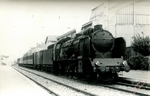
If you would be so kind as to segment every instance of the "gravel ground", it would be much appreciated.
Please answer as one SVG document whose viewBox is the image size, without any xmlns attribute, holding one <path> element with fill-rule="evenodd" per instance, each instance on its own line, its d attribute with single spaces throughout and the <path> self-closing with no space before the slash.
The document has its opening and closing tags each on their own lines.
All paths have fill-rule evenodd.
<svg viewBox="0 0 150 96">
<path fill-rule="evenodd" d="M 60 77 L 53 75 L 42 72 L 40 72 L 33 70 L 29 70 L 32 72 L 36 72 L 38 74 L 48 78 L 51 79 L 55 80 L 64 84 L 66 84 L 70 86 L 74 87 L 78 89 L 83 90 L 90 93 L 94 94 L 98 96 L 135 96 L 137 95 L 125 92 L 120 91 L 105 87 L 98 85 L 86 84 L 72 79 L 68 79 L 66 78 Z M 29 76 L 30 75 L 31 77 L 36 79 L 36 81 L 37 81 L 48 88 L 48 89 L 52 90 L 52 91 L 57 93 L 61 96 L 85 96 L 81 93 L 79 93 L 69 89 L 69 88 L 63 86 L 50 81 L 37 76 L 33 75 L 30 73 L 25 73 Z"/>
<path fill-rule="evenodd" d="M 134 70 L 130 70 L 129 72 L 123 72 L 123 75 L 119 75 L 119 77 L 124 77 L 138 79 L 140 81 L 144 81 L 146 83 L 150 83 L 150 71 Z M 120 74 L 122 74 L 121 71 Z"/>
</svg>

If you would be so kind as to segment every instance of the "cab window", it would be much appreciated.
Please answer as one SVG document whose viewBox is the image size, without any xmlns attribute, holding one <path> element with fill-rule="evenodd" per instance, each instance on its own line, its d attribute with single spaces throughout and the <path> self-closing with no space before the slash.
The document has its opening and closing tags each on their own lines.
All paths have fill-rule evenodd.
<svg viewBox="0 0 150 96">
<path fill-rule="evenodd" d="M 61 44 L 57 44 L 56 49 L 59 49 Z"/>
</svg>

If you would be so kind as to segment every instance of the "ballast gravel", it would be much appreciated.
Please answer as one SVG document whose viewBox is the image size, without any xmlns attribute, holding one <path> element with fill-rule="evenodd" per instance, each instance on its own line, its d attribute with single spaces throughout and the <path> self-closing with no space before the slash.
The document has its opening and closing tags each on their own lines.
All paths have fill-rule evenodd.
<svg viewBox="0 0 150 96">
<path fill-rule="evenodd" d="M 65 77 L 61 76 L 57 76 L 43 72 L 38 71 L 24 68 L 20 67 L 14 67 L 16 68 L 28 76 L 31 77 L 39 83 L 41 84 L 47 88 L 53 91 L 54 92 L 55 92 L 61 96 L 86 96 L 85 94 L 78 92 L 75 91 L 69 88 L 59 84 L 55 83 L 51 81 L 35 75 L 31 73 L 27 72 L 23 70 L 20 69 L 23 69 L 28 70 L 35 73 L 43 76 L 50 79 L 54 80 L 58 82 L 60 82 L 69 86 L 71 86 L 78 89 L 94 94 L 97 96 L 137 96 L 134 94 L 129 93 L 121 91 L 120 91 L 113 89 L 105 87 L 98 85 L 94 85 L 89 83 L 89 84 L 77 81 L 73 79 L 69 79 Z"/>
</svg>

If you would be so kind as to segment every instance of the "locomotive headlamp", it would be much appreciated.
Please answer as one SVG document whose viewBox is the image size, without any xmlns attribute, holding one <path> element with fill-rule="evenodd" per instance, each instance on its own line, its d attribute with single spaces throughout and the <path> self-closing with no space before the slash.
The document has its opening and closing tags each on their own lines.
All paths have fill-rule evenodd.
<svg viewBox="0 0 150 96">
<path fill-rule="evenodd" d="M 123 65 L 126 66 L 128 65 L 127 61 L 123 61 Z"/>
<path fill-rule="evenodd" d="M 123 63 L 122 63 L 124 66 L 124 71 L 129 72 L 130 71 L 130 67 L 127 62 L 128 61 L 123 61 Z"/>
<path fill-rule="evenodd" d="M 98 61 L 95 62 L 96 65 L 100 65 L 100 62 Z"/>
</svg>

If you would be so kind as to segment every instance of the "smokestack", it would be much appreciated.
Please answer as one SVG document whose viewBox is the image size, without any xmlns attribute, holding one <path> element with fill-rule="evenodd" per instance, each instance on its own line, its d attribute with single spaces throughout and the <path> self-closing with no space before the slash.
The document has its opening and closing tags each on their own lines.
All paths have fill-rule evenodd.
<svg viewBox="0 0 150 96">
<path fill-rule="evenodd" d="M 100 23 L 99 25 L 95 25 L 94 27 L 94 31 L 101 30 L 102 30 L 102 25 Z"/>
</svg>

